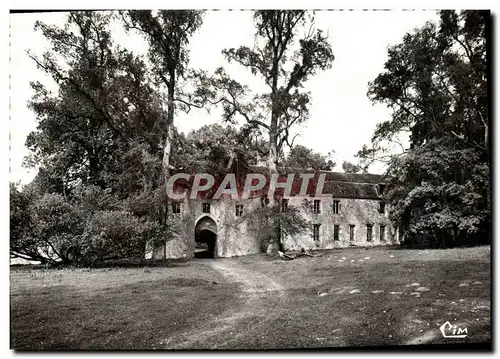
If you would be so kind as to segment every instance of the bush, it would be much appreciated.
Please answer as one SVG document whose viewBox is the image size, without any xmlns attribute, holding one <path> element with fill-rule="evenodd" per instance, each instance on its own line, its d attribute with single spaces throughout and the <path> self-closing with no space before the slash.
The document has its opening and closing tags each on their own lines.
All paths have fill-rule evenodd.
<svg viewBox="0 0 500 359">
<path fill-rule="evenodd" d="M 47 193 L 40 198 L 34 201 L 30 209 L 33 220 L 33 227 L 31 235 L 36 238 L 44 255 L 51 259 L 49 261 L 61 261 L 67 263 L 72 261 L 67 255 L 74 248 L 78 246 L 78 236 L 81 232 L 83 228 L 83 214 L 79 211 L 61 195 Z"/>
<path fill-rule="evenodd" d="M 11 184 L 10 195 L 10 248 L 11 256 L 46 263 L 76 263 L 87 264 L 108 259 L 142 259 L 146 251 L 146 244 L 155 247 L 173 237 L 177 231 L 173 224 L 168 222 L 164 225 L 151 220 L 151 216 L 139 216 L 122 208 L 127 208 L 128 200 L 117 201 L 110 193 L 95 186 L 77 186 L 72 192 L 71 201 L 59 194 L 49 193 L 43 194 L 17 190 L 15 186 Z"/>
<path fill-rule="evenodd" d="M 141 257 L 145 248 L 146 239 L 144 233 L 147 229 L 145 225 L 136 217 L 129 212 L 123 211 L 98 211 L 87 219 L 84 230 L 79 240 L 81 261 L 88 262 L 92 262 L 100 260 L 122 258 L 130 257 L 134 258 Z"/>
<path fill-rule="evenodd" d="M 12 257 L 17 257 L 29 260 L 39 260 L 38 258 L 34 259 L 34 256 L 39 257 L 38 245 L 32 236 L 29 235 L 33 227 L 32 219 L 29 208 L 32 200 L 26 193 L 19 191 L 12 182 L 10 185 L 10 253 Z"/>
<path fill-rule="evenodd" d="M 67 250 L 77 245 L 78 235 L 82 230 L 82 217 L 72 204 L 61 195 L 48 193 L 40 196 L 31 196 L 26 193 L 11 188 L 11 226 L 10 251 L 12 256 L 43 262 L 70 262 L 66 255 Z"/>
<path fill-rule="evenodd" d="M 146 244 L 157 245 L 164 242 L 172 237 L 173 229 L 172 227 L 165 228 L 156 222 L 140 219 L 129 212 L 125 211 L 98 211 L 88 218 L 83 233 L 80 237 L 79 242 L 80 249 L 79 253 L 80 257 L 78 261 L 86 263 L 91 263 L 108 259 L 121 259 L 125 258 L 134 259 L 142 259 L 146 251 Z"/>
</svg>

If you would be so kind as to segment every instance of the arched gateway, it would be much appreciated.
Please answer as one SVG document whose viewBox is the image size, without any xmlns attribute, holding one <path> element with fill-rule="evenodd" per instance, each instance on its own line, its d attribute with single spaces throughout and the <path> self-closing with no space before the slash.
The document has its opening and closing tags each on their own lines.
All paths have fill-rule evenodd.
<svg viewBox="0 0 500 359">
<path fill-rule="evenodd" d="M 217 255 L 216 251 L 217 237 L 217 227 L 216 223 L 212 218 L 208 216 L 204 216 L 198 220 L 195 226 L 195 258 L 216 258 Z"/>
</svg>

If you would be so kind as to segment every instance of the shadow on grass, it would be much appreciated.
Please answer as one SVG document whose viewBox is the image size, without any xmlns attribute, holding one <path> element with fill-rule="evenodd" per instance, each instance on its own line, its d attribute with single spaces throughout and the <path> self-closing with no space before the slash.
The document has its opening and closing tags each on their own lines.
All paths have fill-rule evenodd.
<svg viewBox="0 0 500 359">
<path fill-rule="evenodd" d="M 147 281 L 91 291 L 80 292 L 69 286 L 54 286 L 43 289 L 28 289 L 11 299 L 11 347 L 16 350 L 121 350 L 128 349 L 141 350 L 161 348 L 161 342 L 178 332 L 183 332 L 222 313 L 227 309 L 237 306 L 235 285 L 222 283 L 215 285 L 209 281 L 193 278 L 177 278 L 167 280 Z"/>
<path fill-rule="evenodd" d="M 26 271 L 35 270 L 57 269 L 78 268 L 145 268 L 152 267 L 150 268 L 162 267 L 166 268 L 179 267 L 185 267 L 189 265 L 190 260 L 183 258 L 181 259 L 155 260 L 136 260 L 132 259 L 110 260 L 88 264 L 72 264 L 66 265 L 62 263 L 54 264 L 14 264 L 10 265 L 11 270 L 28 270 Z"/>
</svg>

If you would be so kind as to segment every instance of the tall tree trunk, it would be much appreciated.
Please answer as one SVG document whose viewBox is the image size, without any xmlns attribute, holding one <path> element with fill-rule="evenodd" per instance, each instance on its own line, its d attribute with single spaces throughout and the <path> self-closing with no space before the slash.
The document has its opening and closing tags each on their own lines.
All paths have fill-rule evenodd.
<svg viewBox="0 0 500 359">
<path fill-rule="evenodd" d="M 273 136 L 271 133 L 270 138 L 269 154 L 268 163 L 269 177 L 270 175 L 270 179 L 274 173 L 277 173 L 277 144 L 273 141 Z M 271 255 L 275 255 L 281 246 L 280 245 L 281 238 L 278 238 L 276 228 L 274 228 L 273 235 L 270 241 L 266 252 Z M 272 195 L 268 196 L 269 201 L 267 206 L 272 209 L 277 205 L 273 193 Z M 270 225 L 274 227 L 276 226 L 276 221 L 270 217 L 266 220 L 268 220 Z"/>
<path fill-rule="evenodd" d="M 269 148 L 268 168 L 270 177 L 271 175 L 277 173 L 278 159 L 277 136 L 277 120 L 272 120 L 270 129 Z M 269 205 L 274 206 L 275 201 L 273 195 L 269 200 Z"/>
<path fill-rule="evenodd" d="M 162 166 L 163 168 L 165 195 L 165 204 L 164 223 L 165 227 L 167 224 L 169 213 L 168 208 L 170 203 L 169 198 L 167 194 L 167 184 L 170 177 L 170 167 L 171 169 L 170 160 L 172 143 L 174 138 L 174 130 L 173 126 L 175 105 L 174 102 L 174 84 L 173 81 L 168 85 L 167 110 L 166 137 L 163 152 Z M 164 260 L 166 260 L 166 243 L 164 243 Z"/>
<path fill-rule="evenodd" d="M 173 128 L 174 112 L 175 109 L 173 89 L 169 89 L 168 92 L 167 117 L 166 130 L 166 136 L 163 153 L 163 159 L 162 164 L 165 180 L 165 186 L 170 176 L 170 162 L 171 148 L 173 140 L 174 134 Z"/>
<path fill-rule="evenodd" d="M 269 131 L 269 151 L 268 166 L 270 179 L 273 174 L 277 173 L 278 157 L 278 119 L 279 115 L 277 110 L 278 104 L 278 87 L 279 65 L 276 60 L 273 67 L 272 104 L 271 121 Z M 276 234 L 274 234 L 269 243 L 267 250 L 267 254 L 275 255 L 282 246 L 280 244 L 282 238 L 277 238 Z M 268 206 L 273 209 L 276 205 L 275 200 L 273 195 L 269 196 L 269 202 Z M 270 217 L 271 224 L 276 225 L 275 221 Z M 277 54 L 275 54 L 275 58 L 277 58 Z"/>
<path fill-rule="evenodd" d="M 271 120 L 269 130 L 269 147 L 268 168 L 270 177 L 275 173 L 277 173 L 278 153 L 278 120 L 279 116 L 278 109 L 278 86 L 279 68 L 278 49 L 279 48 L 275 47 L 274 52 L 274 60 L 272 72 L 272 85 L 271 102 L 272 100 Z M 274 196 L 270 196 L 269 201 L 269 206 L 272 207 L 275 205 Z"/>
</svg>

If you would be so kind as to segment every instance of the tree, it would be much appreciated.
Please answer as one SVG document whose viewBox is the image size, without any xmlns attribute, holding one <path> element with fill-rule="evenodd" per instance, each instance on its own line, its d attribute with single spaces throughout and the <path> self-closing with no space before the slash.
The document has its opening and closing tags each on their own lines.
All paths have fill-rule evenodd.
<svg viewBox="0 0 500 359">
<path fill-rule="evenodd" d="M 250 92 L 247 87 L 230 78 L 221 67 L 217 70 L 211 84 L 218 92 L 224 95 L 217 100 L 223 105 L 225 121 L 234 121 L 237 115 L 243 117 L 246 123 L 252 127 L 264 131 L 268 137 L 268 165 L 270 173 L 276 173 L 280 154 L 284 145 L 293 146 L 292 127 L 307 120 L 310 102 L 310 94 L 301 90 L 307 80 L 319 71 L 330 68 L 334 57 L 328 39 L 321 30 L 313 30 L 314 20 L 308 11 L 274 10 L 258 10 L 254 15 L 256 30 L 254 48 L 244 46 L 223 50 L 223 54 L 229 62 L 235 62 L 250 70 L 253 75 L 260 76 L 269 89 L 266 93 L 254 95 L 250 100 L 246 101 Z M 309 31 L 301 37 L 299 31 L 304 30 L 309 24 Z"/>
<path fill-rule="evenodd" d="M 77 241 L 77 235 L 82 229 L 82 223 L 80 215 L 73 205 L 66 201 L 61 194 L 39 194 L 29 190 L 19 191 L 11 184 L 10 203 L 11 213 L 10 222 L 11 226 L 10 237 L 10 250 L 11 256 L 33 261 L 39 261 L 43 263 L 63 263 L 68 264 L 72 261 L 67 257 L 68 251 Z"/>
<path fill-rule="evenodd" d="M 335 164 L 331 158 L 333 154 L 333 151 L 329 152 L 326 156 L 319 153 L 313 151 L 313 150 L 301 145 L 294 145 L 290 150 L 284 161 L 284 165 L 287 167 L 302 169 L 324 170 L 331 171 L 335 166 Z"/>
<path fill-rule="evenodd" d="M 114 44 L 109 29 L 111 12 L 70 12 L 63 28 L 37 22 L 35 26 L 49 40 L 50 46 L 41 57 L 28 53 L 41 69 L 59 85 L 58 93 L 52 94 L 41 83 L 32 83 L 34 94 L 29 104 L 38 119 L 37 129 L 28 136 L 27 145 L 33 153 L 25 163 L 41 167 L 31 186 L 39 194 L 31 199 L 27 211 L 32 224 L 31 234 L 20 237 L 33 259 L 40 248 L 49 246 L 56 257 L 64 262 L 87 261 L 89 257 L 104 259 L 91 245 L 96 244 L 94 240 L 86 242 L 84 234 L 91 235 L 92 218 L 119 222 L 113 219 L 122 214 L 132 224 L 140 223 L 139 232 L 130 230 L 130 244 L 125 251 L 117 251 L 108 245 L 111 251 L 119 255 L 144 252 L 144 244 L 136 238 L 146 232 L 150 239 L 161 238 L 168 240 L 173 232 L 166 218 L 162 169 L 163 142 L 166 131 L 164 124 L 166 116 L 161 106 L 161 96 L 151 83 L 148 70 L 141 58 Z M 19 249 L 18 241 L 11 241 L 11 249 Z"/>
<path fill-rule="evenodd" d="M 309 94 L 299 91 L 308 78 L 316 74 L 318 70 L 324 70 L 330 68 L 334 57 L 330 45 L 321 30 L 313 31 L 314 19 L 305 11 L 289 11 L 264 10 L 255 12 L 254 19 L 257 30 L 255 35 L 256 39 L 254 49 L 246 47 L 234 48 L 222 51 L 229 62 L 234 61 L 251 70 L 253 74 L 258 74 L 262 77 L 271 92 L 256 97 L 257 102 L 262 102 L 261 107 L 270 109 L 270 118 L 267 125 L 257 120 L 256 124 L 266 129 L 269 135 L 269 167 L 270 173 L 275 173 L 278 165 L 278 158 L 282 147 L 285 142 L 291 147 L 290 130 L 292 126 L 305 121 L 308 115 Z M 301 25 L 306 26 L 308 22 L 310 26 L 309 32 L 299 39 L 299 48 L 292 53 L 292 47 L 296 39 Z M 234 111 L 237 107 L 233 101 L 232 106 Z"/>
<path fill-rule="evenodd" d="M 36 22 L 35 29 L 40 30 L 50 43 L 50 48 L 40 57 L 29 54 L 40 69 L 52 77 L 59 86 L 58 94 L 52 94 L 41 83 L 32 83 L 34 94 L 29 104 L 38 119 L 37 129 L 28 135 L 27 144 L 32 153 L 28 163 L 42 167 L 45 183 L 52 183 L 61 193 L 69 190 L 79 183 L 88 183 L 102 187 L 111 186 L 110 179 L 116 185 L 120 182 L 117 175 L 124 173 L 123 166 L 131 162 L 128 156 L 134 154 L 144 157 L 156 156 L 161 148 L 159 139 L 163 136 L 161 101 L 157 93 L 149 84 L 146 67 L 143 61 L 128 51 L 113 44 L 109 30 L 110 13 L 85 11 L 69 13 L 64 29 Z M 150 181 L 155 182 L 155 170 L 149 170 Z"/>
<path fill-rule="evenodd" d="M 217 69 L 213 77 L 201 77 L 200 95 L 206 96 L 212 104 L 221 103 L 223 110 L 223 120 L 235 123 L 238 117 L 243 118 L 246 124 L 259 131 L 263 131 L 268 139 L 267 155 L 269 175 L 276 173 L 279 163 L 279 159 L 284 145 L 293 146 L 295 136 L 292 136 L 293 126 L 305 122 L 309 114 L 310 94 L 302 89 L 307 80 L 319 71 L 330 68 L 334 57 L 328 39 L 321 30 L 313 30 L 314 18 L 309 12 L 301 10 L 259 10 L 254 12 L 254 21 L 256 29 L 254 47 L 250 48 L 245 46 L 223 50 L 223 54 L 229 62 L 235 62 L 250 70 L 252 74 L 260 77 L 268 88 L 268 92 L 255 94 L 250 97 L 251 92 L 248 87 L 230 78 L 223 68 Z M 275 198 L 269 198 L 269 206 L 275 206 Z M 271 243 L 271 252 L 275 252 L 275 243 Z M 301 37 L 300 32 L 308 28 L 307 32 Z"/>
<path fill-rule="evenodd" d="M 412 238 L 425 236 L 433 239 L 437 245 L 455 245 L 468 241 L 474 241 L 488 232 L 490 221 L 490 158 L 487 76 L 487 46 L 486 35 L 490 21 L 488 11 L 441 11 L 439 24 L 428 22 L 423 27 L 405 35 L 403 42 L 389 48 L 385 71 L 369 84 L 368 94 L 372 101 L 387 104 L 392 111 L 391 119 L 378 125 L 372 138 L 372 146 L 363 148 L 358 155 L 367 163 L 382 157 L 389 162 L 388 173 L 392 180 L 391 190 L 387 192 L 388 199 L 393 205 L 393 217 Z M 409 146 L 400 153 L 393 155 L 388 154 L 387 144 L 396 139 L 401 132 L 409 133 Z"/>
<path fill-rule="evenodd" d="M 150 243 L 154 245 L 164 241 L 175 234 L 175 227 L 170 225 L 164 228 L 157 222 L 142 218 L 132 211 L 125 209 L 113 209 L 113 198 L 97 186 L 86 186 L 80 185 L 75 188 L 72 198 L 68 199 L 57 193 L 37 193 L 35 188 L 27 186 L 21 192 L 11 185 L 11 229 L 10 248 L 11 256 L 44 263 L 57 264 L 88 264 L 109 259 L 143 258 L 146 250 L 146 244 Z"/>
<path fill-rule="evenodd" d="M 18 190 L 14 184 L 10 182 L 10 253 L 11 257 L 32 260 L 32 259 L 39 260 L 40 256 L 42 260 L 44 260 L 39 251 L 35 239 L 29 235 L 33 227 L 33 222 L 29 210 L 31 199 L 29 195 Z"/>
<path fill-rule="evenodd" d="M 353 174 L 361 172 L 366 173 L 367 173 L 367 168 L 359 165 L 353 164 L 347 161 L 344 161 L 342 165 L 342 170 L 343 168 L 344 173 L 353 173 Z"/>
<path fill-rule="evenodd" d="M 178 142 L 175 143 L 173 159 L 177 169 L 186 169 L 196 164 L 198 168 L 202 168 L 205 172 L 224 175 L 229 172 L 246 171 L 250 165 L 255 164 L 261 152 L 261 147 L 263 140 L 246 126 L 239 129 L 234 126 L 230 125 L 223 126 L 219 124 L 212 124 L 203 126 L 196 130 L 190 131 L 187 135 L 181 134 L 176 135 Z"/>
<path fill-rule="evenodd" d="M 187 99 L 189 95 L 184 94 L 178 83 L 189 75 L 187 69 L 189 59 L 187 47 L 190 38 L 202 23 L 202 11 L 188 10 L 163 10 L 159 11 L 143 10 L 131 10 L 121 13 L 123 22 L 127 30 L 135 29 L 146 38 L 149 44 L 148 56 L 153 65 L 152 69 L 157 83 L 162 85 L 166 89 L 167 105 L 167 114 L 165 124 L 165 134 L 162 163 L 165 178 L 168 179 L 171 167 L 170 160 L 171 151 L 174 140 L 174 122 L 176 103 L 181 104 L 181 109 L 188 109 L 190 105 L 201 106 L 197 104 L 191 104 Z"/>
</svg>

